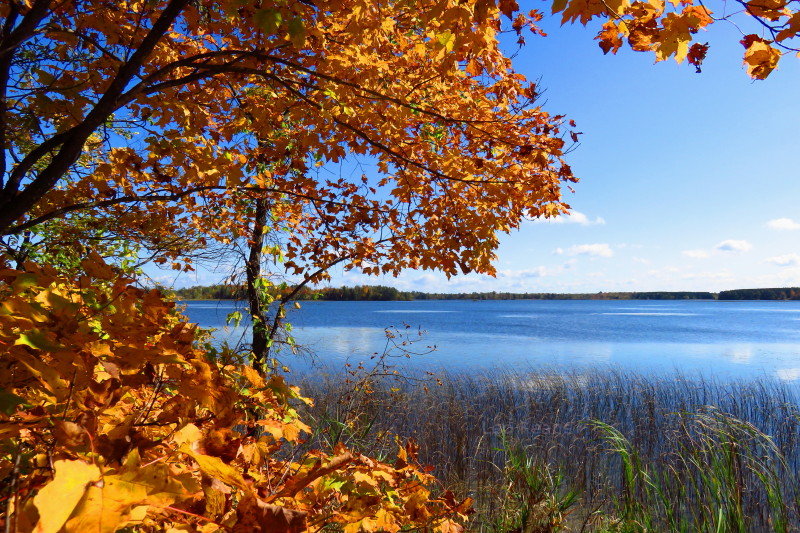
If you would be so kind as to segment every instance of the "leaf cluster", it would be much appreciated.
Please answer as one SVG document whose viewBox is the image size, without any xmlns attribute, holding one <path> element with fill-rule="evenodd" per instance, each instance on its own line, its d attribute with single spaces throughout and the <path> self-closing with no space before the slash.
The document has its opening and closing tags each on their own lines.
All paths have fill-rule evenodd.
<svg viewBox="0 0 800 533">
<path fill-rule="evenodd" d="M 755 79 L 766 79 L 777 66 L 783 55 L 794 53 L 800 57 L 800 48 L 797 43 L 800 33 L 800 13 L 794 0 L 738 0 L 720 5 L 720 13 L 715 13 L 706 2 L 690 0 L 553 0 L 552 13 L 561 13 L 562 23 L 580 22 L 585 25 L 595 19 L 604 20 L 602 27 L 596 37 L 604 53 L 616 53 L 626 42 L 635 51 L 654 52 L 657 62 L 673 58 L 679 63 L 686 60 L 700 72 L 710 44 L 697 41 L 697 34 L 715 22 L 729 22 L 741 35 L 740 44 L 744 47 L 743 62 L 748 74 Z"/>
<path fill-rule="evenodd" d="M 114 531 L 129 527 L 154 531 L 313 531 L 334 523 L 349 531 L 397 531 L 408 526 L 455 532 L 468 511 L 469 501 L 457 502 L 452 495 L 434 496 L 434 478 L 417 464 L 414 444 L 402 444 L 393 463 L 380 462 L 340 445 L 326 451 L 304 445 L 310 429 L 297 415 L 297 404 L 309 401 L 277 374 L 266 375 L 199 347 L 196 326 L 187 323 L 158 291 L 137 289 L 94 254 L 83 260 L 84 273 L 74 278 L 61 275 L 50 267 L 27 262 L 23 271 L 4 267 L 0 271 L 0 366 L 0 472 L 6 505 L 2 519 L 8 531 Z"/>
</svg>

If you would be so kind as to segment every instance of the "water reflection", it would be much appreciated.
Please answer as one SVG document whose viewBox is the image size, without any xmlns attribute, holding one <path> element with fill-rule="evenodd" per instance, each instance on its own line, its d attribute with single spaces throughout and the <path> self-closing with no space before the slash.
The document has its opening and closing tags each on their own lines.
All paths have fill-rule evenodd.
<svg viewBox="0 0 800 533">
<path fill-rule="evenodd" d="M 734 346 L 727 349 L 723 354 L 733 362 L 739 364 L 748 364 L 754 356 L 754 348 L 750 345 L 744 345 L 740 346 Z"/>
<path fill-rule="evenodd" d="M 778 378 L 779 379 L 786 382 L 792 382 L 797 381 L 800 377 L 800 368 L 787 368 L 783 369 L 778 369 L 775 373 Z"/>
<path fill-rule="evenodd" d="M 382 353 L 386 346 L 385 327 L 410 323 L 412 334 L 418 327 L 428 331 L 412 349 L 427 353 L 426 346 L 437 345 L 436 352 L 411 357 L 405 364 L 418 370 L 477 370 L 500 366 L 525 368 L 538 367 L 558 367 L 571 370 L 596 368 L 603 365 L 648 374 L 679 371 L 686 375 L 698 374 L 734 378 L 777 376 L 783 381 L 800 383 L 800 333 L 797 316 L 800 311 L 800 302 L 747 302 L 746 307 L 732 303 L 685 301 L 656 304 L 606 301 L 415 301 L 406 302 L 307 302 L 287 318 L 295 327 L 293 334 L 299 344 L 313 352 L 319 362 L 340 365 L 347 360 L 366 360 L 376 353 Z M 238 305 L 234 302 L 189 302 L 186 313 L 203 327 L 217 327 L 215 338 L 233 343 L 248 336 L 246 327 L 224 328 L 224 317 Z"/>
</svg>

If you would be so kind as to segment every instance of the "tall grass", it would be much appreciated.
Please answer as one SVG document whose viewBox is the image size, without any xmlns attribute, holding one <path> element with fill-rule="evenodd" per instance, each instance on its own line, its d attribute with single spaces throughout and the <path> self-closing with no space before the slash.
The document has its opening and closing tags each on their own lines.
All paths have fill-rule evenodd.
<svg viewBox="0 0 800 533">
<path fill-rule="evenodd" d="M 800 408 L 793 388 L 771 379 L 727 383 L 683 376 L 649 377 L 611 370 L 587 373 L 525 372 L 498 370 L 485 375 L 451 374 L 440 378 L 440 382 L 392 379 L 390 372 L 348 375 L 349 383 L 337 374 L 306 375 L 304 390 L 317 401 L 307 414 L 315 421 L 317 438 L 329 444 L 340 441 L 385 457 L 395 452 L 395 436 L 414 438 L 420 446 L 420 459 L 433 466 L 445 488 L 474 498 L 476 511 L 471 527 L 476 531 L 536 533 L 566 529 L 576 531 L 688 531 L 728 532 L 800 530 L 798 468 L 800 461 Z"/>
</svg>

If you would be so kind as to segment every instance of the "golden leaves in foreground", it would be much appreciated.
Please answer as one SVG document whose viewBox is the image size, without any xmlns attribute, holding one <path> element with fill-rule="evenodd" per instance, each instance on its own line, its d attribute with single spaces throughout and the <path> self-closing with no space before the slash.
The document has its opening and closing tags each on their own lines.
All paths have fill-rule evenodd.
<svg viewBox="0 0 800 533">
<path fill-rule="evenodd" d="M 41 489 L 33 500 L 40 517 L 35 529 L 36 533 L 56 533 L 63 527 L 75 508 L 82 499 L 90 484 L 96 483 L 102 476 L 97 466 L 76 460 L 58 460 L 53 463 L 55 474 L 53 480 Z"/>
<path fill-rule="evenodd" d="M 197 348 L 197 333 L 158 292 L 139 289 L 116 277 L 113 270 L 93 255 L 86 260 L 98 262 L 75 280 L 59 276 L 50 268 L 28 263 L 23 271 L 0 266 L 0 472 L 0 485 L 10 488 L 8 510 L 0 524 L 14 532 L 112 532 L 128 526 L 147 531 L 250 531 L 297 532 L 337 523 L 348 531 L 395 531 L 408 527 L 447 531 L 458 530 L 469 509 L 469 501 L 458 502 L 449 494 L 436 498 L 431 491 L 435 480 L 417 466 L 414 446 L 401 447 L 395 464 L 381 462 L 341 447 L 325 452 L 302 444 L 310 428 L 297 418 L 296 403 L 307 401 L 279 375 L 262 376 L 247 366 L 220 363 L 213 354 Z"/>
</svg>

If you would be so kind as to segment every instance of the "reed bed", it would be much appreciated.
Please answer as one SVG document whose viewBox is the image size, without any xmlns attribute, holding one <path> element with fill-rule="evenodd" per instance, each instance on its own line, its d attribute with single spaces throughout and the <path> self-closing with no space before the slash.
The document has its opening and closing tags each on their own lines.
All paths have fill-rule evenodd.
<svg viewBox="0 0 800 533">
<path fill-rule="evenodd" d="M 421 462 L 432 465 L 444 488 L 475 500 L 471 530 L 488 532 L 611 531 L 681 531 L 691 532 L 800 531 L 798 472 L 800 465 L 800 409 L 795 389 L 774 379 L 728 382 L 677 375 L 653 377 L 612 370 L 568 373 L 563 372 L 498 370 L 481 375 L 453 373 L 436 377 L 403 378 L 380 366 L 352 369 L 345 375 L 321 372 L 305 375 L 303 389 L 317 402 L 305 414 L 314 421 L 317 444 L 328 446 L 338 442 L 387 458 L 396 450 L 395 438 L 412 438 L 418 443 Z"/>
</svg>

